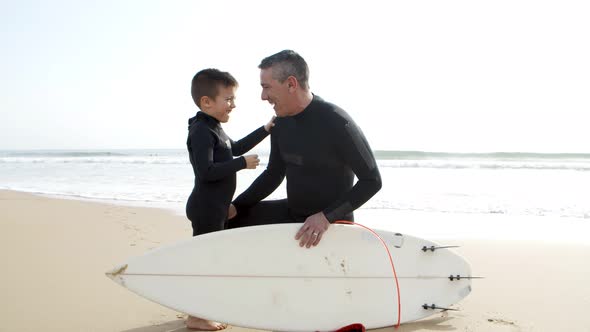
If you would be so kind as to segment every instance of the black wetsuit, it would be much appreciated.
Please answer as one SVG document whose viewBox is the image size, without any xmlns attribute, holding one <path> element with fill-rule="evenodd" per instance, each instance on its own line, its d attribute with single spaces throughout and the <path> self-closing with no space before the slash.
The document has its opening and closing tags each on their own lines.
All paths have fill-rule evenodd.
<svg viewBox="0 0 590 332">
<path fill-rule="evenodd" d="M 232 158 L 247 152 L 265 138 L 268 134 L 263 126 L 237 142 L 232 141 L 223 130 L 218 120 L 202 112 L 198 112 L 195 117 L 189 119 L 189 130 L 187 142 L 188 153 L 195 177 L 194 189 L 188 199 L 186 210 L 187 217 L 192 223 L 194 236 L 224 229 L 227 218 L 228 209 L 236 188 L 236 172 L 247 167 L 245 158 Z"/>
<path fill-rule="evenodd" d="M 333 104 L 329 103 L 314 95 L 312 102 L 300 113 L 294 116 L 277 118 L 271 133 L 271 150 L 268 167 L 253 183 L 250 187 L 233 202 L 238 211 L 238 216 L 228 222 L 228 228 L 275 223 L 303 222 L 308 216 L 322 211 L 330 222 L 338 220 L 353 220 L 353 211 L 372 197 L 381 187 L 381 177 L 372 150 L 360 129 L 345 111 Z M 274 201 L 261 201 L 276 189 L 286 176 L 287 180 L 287 199 Z M 353 185 L 355 174 L 358 179 L 357 183 Z"/>
</svg>

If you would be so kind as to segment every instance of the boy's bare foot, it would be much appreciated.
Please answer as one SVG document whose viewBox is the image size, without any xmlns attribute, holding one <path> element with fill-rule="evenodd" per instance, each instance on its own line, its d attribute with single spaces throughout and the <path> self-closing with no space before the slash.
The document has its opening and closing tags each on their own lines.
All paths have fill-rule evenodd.
<svg viewBox="0 0 590 332">
<path fill-rule="evenodd" d="M 187 328 L 189 329 L 207 331 L 216 331 L 225 329 L 228 325 L 203 319 L 195 317 L 189 315 L 185 323 Z"/>
</svg>

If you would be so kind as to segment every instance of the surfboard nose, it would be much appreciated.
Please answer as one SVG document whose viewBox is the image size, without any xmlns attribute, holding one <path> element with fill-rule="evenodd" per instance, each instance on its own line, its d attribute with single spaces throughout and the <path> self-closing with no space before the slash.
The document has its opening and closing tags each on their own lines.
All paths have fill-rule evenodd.
<svg viewBox="0 0 590 332">
<path fill-rule="evenodd" d="M 118 266 L 109 271 L 105 272 L 105 275 L 114 281 L 124 286 L 124 282 L 122 276 L 125 272 L 128 266 L 127 264 L 123 264 L 123 265 Z"/>
</svg>

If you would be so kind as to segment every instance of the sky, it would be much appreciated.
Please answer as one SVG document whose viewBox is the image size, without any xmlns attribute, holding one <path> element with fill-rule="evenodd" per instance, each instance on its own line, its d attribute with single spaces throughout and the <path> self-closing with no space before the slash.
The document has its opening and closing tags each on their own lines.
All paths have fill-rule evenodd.
<svg viewBox="0 0 590 332">
<path fill-rule="evenodd" d="M 590 105 L 590 1 L 497 0 L 493 1 L 256 1 L 162 1 L 62 1 L 3 0 L 0 5 L 0 150 L 55 149 L 82 149 L 186 148 L 187 120 L 198 111 L 190 96 L 190 81 L 196 72 L 207 67 L 231 72 L 240 83 L 234 111 L 224 129 L 235 141 L 263 124 L 274 114 L 270 105 L 260 99 L 259 63 L 264 57 L 288 48 L 300 53 L 309 63 L 311 91 L 346 110 L 362 129 L 373 149 L 466 152 L 518 151 L 525 152 L 590 152 L 590 131 L 586 120 Z"/>
</svg>

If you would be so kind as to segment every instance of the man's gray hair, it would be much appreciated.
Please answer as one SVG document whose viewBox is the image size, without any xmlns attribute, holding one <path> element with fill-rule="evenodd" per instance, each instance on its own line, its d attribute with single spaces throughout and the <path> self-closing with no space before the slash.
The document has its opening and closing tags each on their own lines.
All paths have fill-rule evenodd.
<svg viewBox="0 0 590 332">
<path fill-rule="evenodd" d="M 264 58 L 258 67 L 261 69 L 273 68 L 273 79 L 275 79 L 282 83 L 290 76 L 294 76 L 297 80 L 300 86 L 305 90 L 309 90 L 309 69 L 305 60 L 297 52 L 290 50 L 284 50 L 273 55 Z"/>
</svg>

